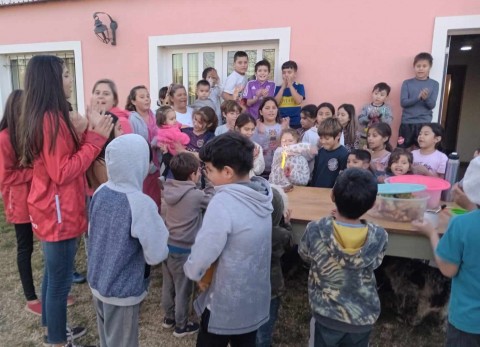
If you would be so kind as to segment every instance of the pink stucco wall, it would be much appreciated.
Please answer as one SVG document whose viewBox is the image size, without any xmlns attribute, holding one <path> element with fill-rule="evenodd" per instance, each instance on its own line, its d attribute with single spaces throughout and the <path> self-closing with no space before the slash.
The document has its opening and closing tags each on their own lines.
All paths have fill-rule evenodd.
<svg viewBox="0 0 480 347">
<path fill-rule="evenodd" d="M 82 42 L 85 93 L 87 97 L 95 80 L 105 77 L 113 78 L 118 84 L 121 101 L 125 99 L 130 88 L 137 84 L 149 84 L 148 57 L 148 36 L 188 33 L 283 27 L 291 27 L 291 46 L 290 57 L 299 63 L 298 80 L 305 84 L 307 92 L 307 103 L 331 102 L 337 105 L 344 102 L 354 103 L 359 109 L 363 103 L 370 101 L 370 89 L 376 82 L 385 81 L 393 87 L 390 99 L 397 121 L 400 115 L 399 92 L 402 81 L 412 75 L 411 66 L 413 56 L 420 51 L 431 51 L 434 17 L 480 14 L 480 2 L 476 0 L 425 0 L 421 1 L 355 0 L 304 0 L 300 1 L 270 0 L 245 0 L 233 2 L 224 2 L 216 0 L 193 1 L 189 0 L 144 0 L 140 1 L 122 0 L 71 0 L 0 8 L 0 44 L 8 44 L 78 40 Z M 92 14 L 96 11 L 107 11 L 119 24 L 118 45 L 114 47 L 101 43 L 94 35 Z"/>
</svg>

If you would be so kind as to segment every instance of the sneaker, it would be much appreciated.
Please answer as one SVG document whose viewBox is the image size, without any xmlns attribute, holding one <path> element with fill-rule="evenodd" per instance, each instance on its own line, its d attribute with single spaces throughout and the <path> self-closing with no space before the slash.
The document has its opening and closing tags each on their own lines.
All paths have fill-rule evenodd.
<svg viewBox="0 0 480 347">
<path fill-rule="evenodd" d="M 163 324 L 162 322 L 162 327 L 166 329 L 172 329 L 175 325 L 176 323 L 174 319 L 169 319 L 171 318 L 164 317 Z"/>
<path fill-rule="evenodd" d="M 69 342 L 63 346 L 66 347 L 98 347 L 95 345 L 81 345 L 75 344 L 71 342 Z"/>
<path fill-rule="evenodd" d="M 67 339 L 68 341 L 72 341 L 85 335 L 87 331 L 86 328 L 80 326 L 74 327 L 68 327 L 67 325 Z"/>
<path fill-rule="evenodd" d="M 38 300 L 37 300 L 33 302 L 27 302 L 26 307 L 25 305 L 25 310 L 29 312 L 38 316 L 41 316 L 42 314 L 42 306 L 40 301 Z"/>
<path fill-rule="evenodd" d="M 173 336 L 180 338 L 185 336 L 194 334 L 198 332 L 199 330 L 199 324 L 191 322 L 188 322 L 184 328 L 175 327 L 175 329 L 173 333 Z"/>
<path fill-rule="evenodd" d="M 67 337 L 67 341 L 72 342 L 72 341 L 85 335 L 87 331 L 86 328 L 82 327 L 67 327 L 66 332 Z M 48 338 L 45 334 L 43 338 L 44 340 L 44 344 L 45 346 L 49 346 L 48 342 Z"/>
<path fill-rule="evenodd" d="M 67 307 L 71 306 L 75 304 L 75 300 L 73 296 L 72 295 L 68 295 L 67 300 Z"/>
<path fill-rule="evenodd" d="M 86 280 L 85 276 L 81 275 L 81 274 L 75 271 L 74 273 L 73 271 L 73 276 L 72 283 L 77 284 L 81 284 L 86 282 Z"/>
</svg>

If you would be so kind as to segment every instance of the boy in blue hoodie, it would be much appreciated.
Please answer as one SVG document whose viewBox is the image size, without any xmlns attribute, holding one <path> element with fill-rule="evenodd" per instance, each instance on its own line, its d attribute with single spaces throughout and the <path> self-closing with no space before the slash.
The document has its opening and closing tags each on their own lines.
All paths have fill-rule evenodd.
<svg viewBox="0 0 480 347">
<path fill-rule="evenodd" d="M 377 183 L 375 177 L 369 172 L 363 169 L 351 168 L 339 175 L 332 191 L 332 200 L 336 206 L 337 212 L 336 217 L 326 217 L 308 224 L 299 246 L 299 254 L 303 259 L 311 264 L 308 282 L 309 300 L 315 322 L 314 347 L 347 346 L 368 347 L 369 336 L 380 313 L 380 303 L 376 288 L 374 271 L 382 262 L 387 245 L 388 236 L 384 229 L 359 218 L 374 205 L 377 193 Z"/>
<path fill-rule="evenodd" d="M 197 340 L 197 347 L 225 346 L 229 343 L 233 346 L 255 346 L 256 330 L 268 320 L 270 300 L 270 267 L 272 236 L 272 191 L 267 181 L 260 177 L 249 178 L 249 173 L 253 166 L 253 156 L 254 144 L 248 139 L 237 133 L 229 132 L 215 138 L 202 147 L 199 158 L 205 162 L 207 177 L 216 188 L 216 193 L 207 207 L 202 226 L 197 235 L 189 257 L 184 266 L 185 275 L 195 281 L 200 281 L 212 264 L 217 263 L 210 286 L 198 297 L 194 304 L 196 312 L 201 318 L 200 330 Z"/>
<path fill-rule="evenodd" d="M 115 139 L 107 146 L 105 157 L 108 176 L 108 181 L 97 189 L 90 204 L 89 236 L 88 241 L 88 282 L 92 291 L 100 340 L 102 347 L 125 346 L 138 347 L 138 319 L 140 304 L 147 295 L 147 285 L 144 277 L 146 264 L 155 265 L 164 260 L 168 254 L 167 242 L 168 232 L 154 201 L 142 192 L 142 186 L 149 169 L 149 146 L 142 136 L 134 134 L 126 134 Z"/>
</svg>

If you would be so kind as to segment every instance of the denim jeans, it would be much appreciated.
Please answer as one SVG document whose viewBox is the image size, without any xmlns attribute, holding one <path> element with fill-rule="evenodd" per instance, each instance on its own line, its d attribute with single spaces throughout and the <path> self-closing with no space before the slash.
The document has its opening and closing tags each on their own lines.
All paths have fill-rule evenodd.
<svg viewBox="0 0 480 347">
<path fill-rule="evenodd" d="M 55 242 L 42 242 L 44 257 L 44 274 L 42 286 L 42 326 L 47 327 L 48 342 L 52 344 L 66 343 L 67 303 L 67 297 L 71 287 L 72 281 L 74 257 L 76 252 L 77 242 L 76 238 Z"/>
<path fill-rule="evenodd" d="M 371 333 L 371 330 L 366 332 L 360 333 L 348 333 L 328 328 L 322 325 L 317 321 L 315 323 L 315 329 L 314 346 L 317 347 L 369 347 L 369 337 Z"/>
<path fill-rule="evenodd" d="M 256 341 L 256 347 L 268 347 L 272 346 L 272 337 L 276 321 L 278 317 L 278 313 L 281 301 L 279 297 L 278 297 L 271 299 L 269 315 L 269 320 L 264 324 L 257 330 Z"/>
<path fill-rule="evenodd" d="M 465 332 L 458 329 L 449 323 L 447 330 L 446 342 L 445 347 L 480 347 L 480 334 L 474 334 Z"/>
<path fill-rule="evenodd" d="M 31 301 L 37 299 L 32 273 L 31 258 L 33 251 L 33 233 L 31 223 L 27 223 L 23 224 L 14 224 L 16 234 L 17 246 L 17 264 L 23 289 L 26 300 Z"/>
</svg>

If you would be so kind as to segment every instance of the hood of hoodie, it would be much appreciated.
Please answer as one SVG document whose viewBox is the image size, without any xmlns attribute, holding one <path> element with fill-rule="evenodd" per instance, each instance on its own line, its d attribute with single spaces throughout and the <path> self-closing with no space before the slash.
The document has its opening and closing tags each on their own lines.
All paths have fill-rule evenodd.
<svg viewBox="0 0 480 347">
<path fill-rule="evenodd" d="M 124 118 L 128 119 L 130 115 L 130 112 L 126 110 L 118 108 L 119 107 L 113 107 L 113 108 L 109 110 L 109 112 L 115 115 L 119 118 Z"/>
<path fill-rule="evenodd" d="M 242 203 L 258 215 L 265 218 L 270 216 L 273 210 L 272 203 L 273 194 L 269 182 L 261 177 L 253 177 L 250 181 L 219 186 L 215 188 L 218 194 L 228 194 Z"/>
<path fill-rule="evenodd" d="M 356 254 L 348 254 L 342 251 L 340 244 L 335 240 L 333 228 L 333 218 L 331 217 L 320 219 L 319 224 L 318 231 L 320 239 L 327 245 L 326 249 L 329 254 L 346 268 L 356 269 L 360 269 L 368 267 L 373 263 L 387 242 L 387 234 L 382 228 L 371 223 L 361 220 L 362 223 L 367 225 L 368 230 L 367 237 L 364 244 Z"/>
<path fill-rule="evenodd" d="M 107 146 L 105 154 L 105 159 L 107 170 L 108 180 L 107 185 L 113 189 L 118 191 L 129 192 L 142 190 L 144 180 L 148 174 L 149 164 L 149 148 L 147 143 L 142 136 L 135 134 L 127 134 L 116 138 Z"/>
<path fill-rule="evenodd" d="M 186 194 L 192 190 L 196 189 L 195 183 L 191 181 L 180 181 L 172 179 L 167 179 L 164 184 L 164 188 L 163 195 L 165 202 L 170 205 L 176 205 Z"/>
</svg>

